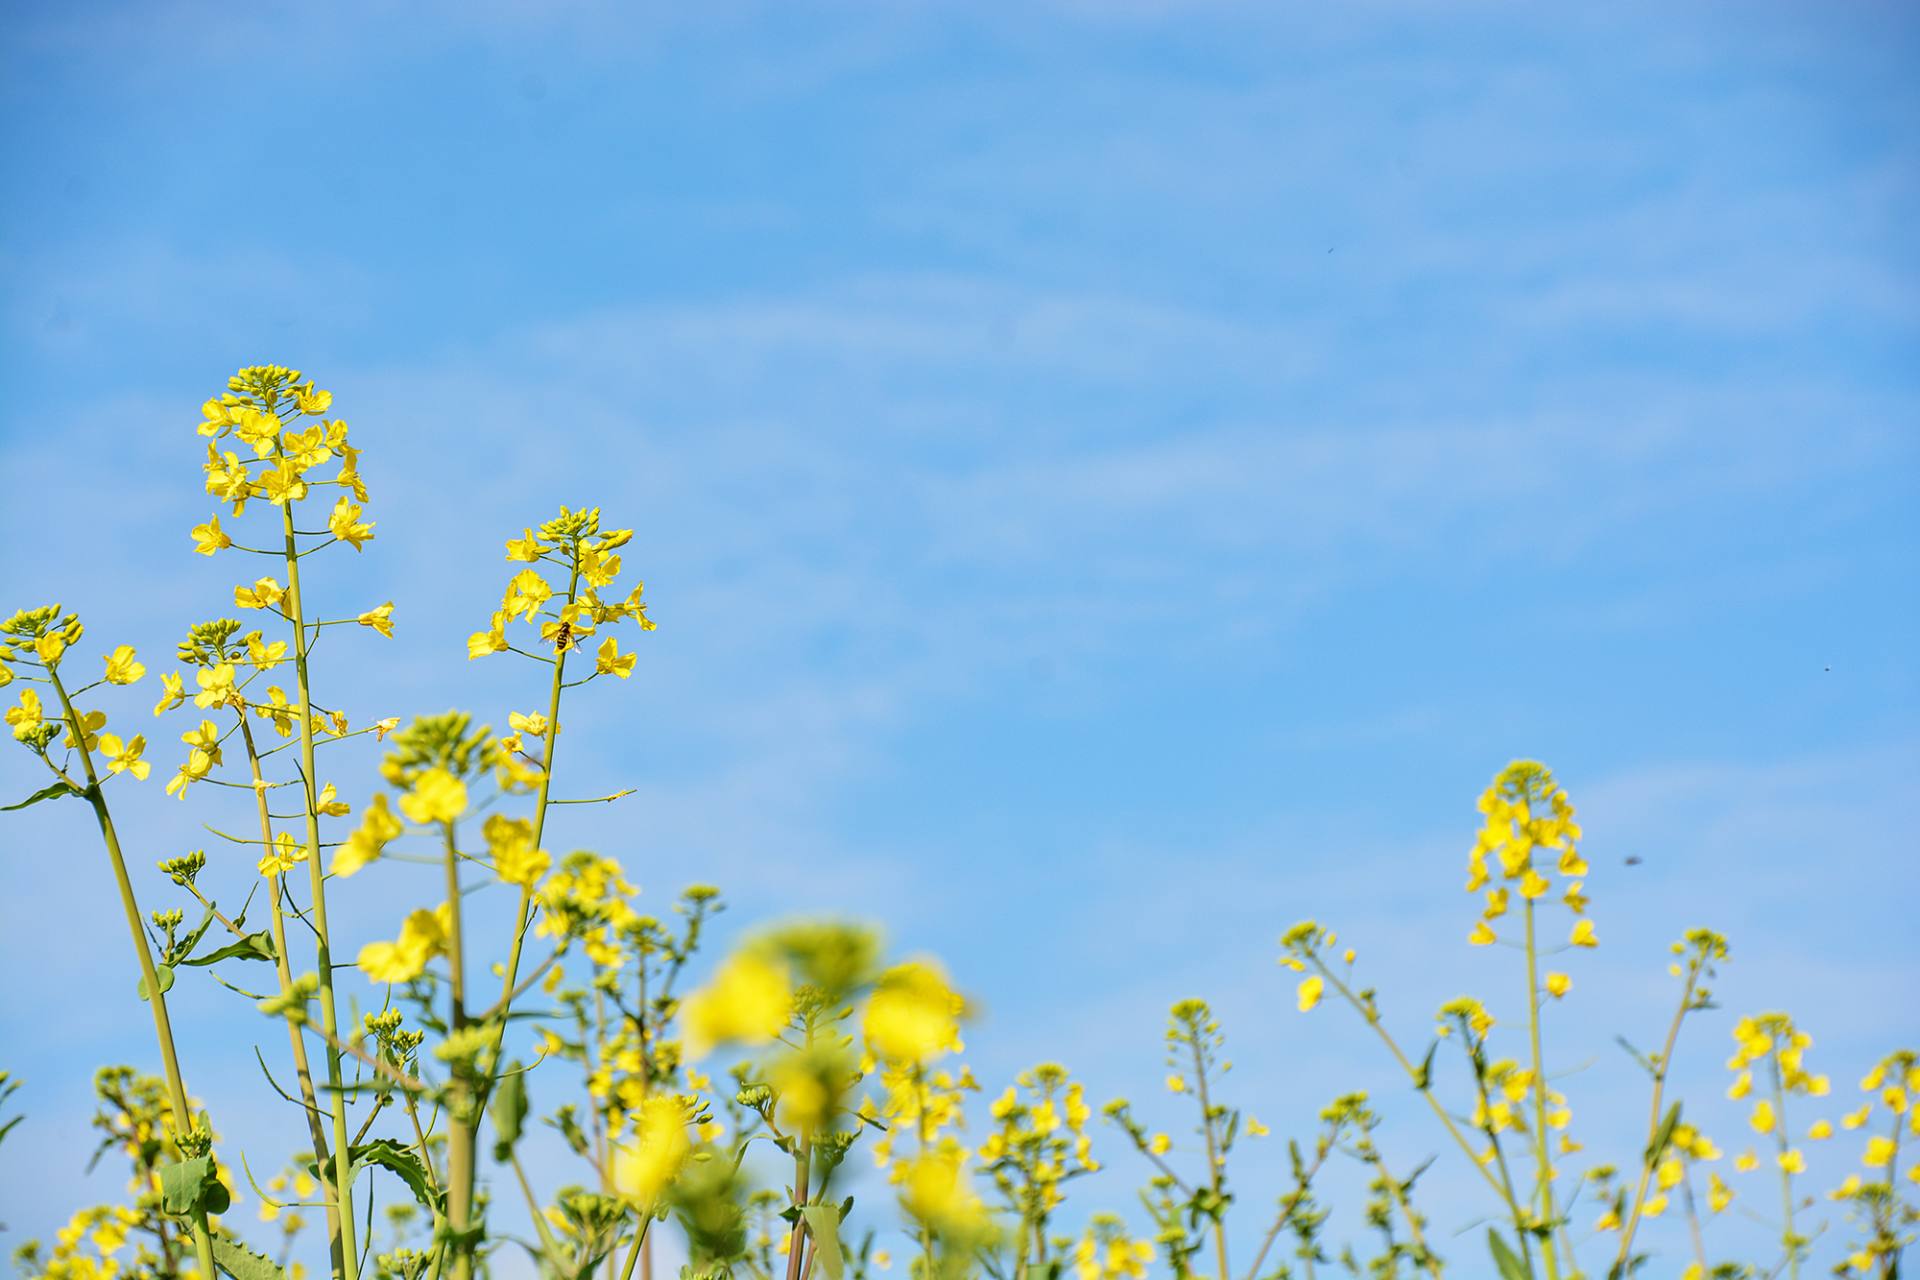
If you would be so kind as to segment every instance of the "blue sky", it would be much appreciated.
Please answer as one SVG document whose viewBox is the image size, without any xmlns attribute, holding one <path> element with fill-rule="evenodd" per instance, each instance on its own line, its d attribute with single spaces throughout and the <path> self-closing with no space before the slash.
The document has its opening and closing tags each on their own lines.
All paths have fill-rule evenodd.
<svg viewBox="0 0 1920 1280">
<path fill-rule="evenodd" d="M 986 1011 L 969 1050 L 984 1078 L 1060 1056 L 1102 1096 L 1154 1094 L 1165 1005 L 1190 993 L 1215 999 L 1236 1049 L 1238 1089 L 1275 1129 L 1304 1133 L 1324 1099 L 1357 1082 L 1388 1097 L 1402 1164 L 1439 1149 L 1361 1030 L 1329 1009 L 1302 1023 L 1274 958 L 1278 933 L 1311 914 L 1355 942 L 1403 1031 L 1462 989 L 1517 1009 L 1512 960 L 1461 946 L 1474 909 L 1459 887 L 1479 789 L 1516 755 L 1554 765 L 1585 819 L 1603 951 L 1582 961 L 1559 1052 L 1592 1151 L 1644 1106 L 1611 1037 L 1652 1038 L 1665 1015 L 1664 942 L 1696 922 L 1730 933 L 1736 957 L 1678 1072 L 1724 1147 L 1744 1136 L 1720 1092 L 1732 1015 L 1780 1006 L 1800 1014 L 1844 1096 L 1872 1057 L 1920 1038 L 1913 945 L 1920 461 L 1918 23 L 1900 6 L 1612 6 L 1569 14 L 1495 6 L 986 5 L 706 7 L 482 3 L 409 8 L 85 4 L 5 13 L 0 131 L 11 181 L 0 209 L 0 455 L 10 486 L 4 608 L 59 598 L 156 667 L 187 622 L 222 612 L 243 566 L 192 556 L 185 529 L 205 518 L 196 407 L 239 364 L 283 361 L 319 376 L 364 446 L 378 540 L 320 585 L 343 608 L 397 599 L 397 639 L 341 644 L 326 680 L 362 715 L 532 707 L 536 675 L 461 657 L 506 577 L 498 543 L 563 503 L 594 502 L 626 525 L 660 625 L 628 686 L 587 691 L 568 739 L 577 791 L 640 788 L 621 808 L 571 810 L 557 842 L 620 856 L 658 905 L 693 879 L 727 888 L 735 927 L 786 913 L 849 909 L 945 960 Z M 85 812 L 47 804 L 0 826 L 10 885 L 0 916 L 0 1034 L 30 1117 L 1 1152 L 0 1213 L 13 1235 L 48 1231 L 83 1194 L 88 1068 L 153 1056 Z M 299 1141 L 256 1078 L 231 996 L 191 982 L 176 990 L 196 1090 L 231 1094 L 228 1139 L 254 1153 Z M 154 785 L 119 800 L 146 863 L 207 839 Z M 345 894 L 355 942 L 391 930 L 392 882 Z M 1442 1164 L 1429 1185 L 1446 1231 L 1473 1220 L 1473 1191 Z M 1281 1167 L 1276 1153 L 1251 1163 L 1244 1198 L 1268 1203 Z M 1081 1208 L 1129 1201 L 1132 1170 L 1114 1177 Z M 37 785 L 18 751 L 0 759 L 9 792 Z"/>
</svg>

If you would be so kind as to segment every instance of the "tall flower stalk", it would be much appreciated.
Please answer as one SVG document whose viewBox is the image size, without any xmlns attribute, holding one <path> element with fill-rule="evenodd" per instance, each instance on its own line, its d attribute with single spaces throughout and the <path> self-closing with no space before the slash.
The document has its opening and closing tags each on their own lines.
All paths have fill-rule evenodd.
<svg viewBox="0 0 1920 1280">
<path fill-rule="evenodd" d="M 18 612 L 0 626 L 0 671 L 8 684 L 16 678 L 5 661 L 19 662 L 29 670 L 22 680 L 48 685 L 58 702 L 59 716 L 49 718 L 33 689 L 22 690 L 20 705 L 5 715 L 16 739 L 30 748 L 58 780 L 24 803 L 70 795 L 85 797 L 93 811 L 108 858 L 140 972 L 140 993 L 149 1005 L 162 1062 L 172 1125 L 171 1141 L 181 1165 L 198 1159 L 207 1173 L 184 1205 L 191 1222 L 196 1260 L 204 1278 L 215 1275 L 206 1188 L 215 1171 L 210 1155 L 211 1136 L 196 1124 L 180 1064 L 166 996 L 174 978 L 171 968 L 156 962 L 94 755 L 97 747 L 108 762 L 109 777 L 126 773 L 143 780 L 152 767 L 143 759 L 145 740 L 139 734 L 128 740 L 103 732 L 108 717 L 102 711 L 79 711 L 73 699 L 102 685 L 132 685 L 146 672 L 130 646 L 121 646 L 105 658 L 105 675 L 70 694 L 60 670 L 70 648 L 82 638 L 84 627 L 76 614 L 62 614 L 57 604 Z M 73 776 L 48 750 L 64 729 L 69 758 L 78 760 L 80 779 Z"/>
</svg>

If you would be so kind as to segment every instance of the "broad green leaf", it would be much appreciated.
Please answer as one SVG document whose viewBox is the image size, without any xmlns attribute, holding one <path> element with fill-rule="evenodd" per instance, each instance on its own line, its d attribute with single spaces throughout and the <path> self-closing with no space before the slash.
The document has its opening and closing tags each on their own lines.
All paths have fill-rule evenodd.
<svg viewBox="0 0 1920 1280">
<path fill-rule="evenodd" d="M 276 954 L 270 934 L 266 931 L 258 931 L 247 935 L 206 955 L 190 958 L 181 963 L 193 966 L 204 966 L 228 959 L 238 959 L 275 961 Z"/>
<path fill-rule="evenodd" d="M 237 1241 L 223 1235 L 215 1235 L 211 1241 L 216 1265 L 235 1280 L 287 1280 L 286 1273 L 268 1258 L 249 1249 Z"/>
<path fill-rule="evenodd" d="M 155 970 L 160 992 L 163 994 L 170 990 L 174 983 L 175 972 L 171 966 L 164 964 L 157 964 Z M 142 1001 L 150 999 L 144 974 L 143 974 L 137 985 L 137 991 Z"/>
<path fill-rule="evenodd" d="M 1510 1248 L 1496 1230 L 1489 1228 L 1488 1235 L 1489 1246 L 1502 1280 L 1532 1280 L 1530 1268 Z"/>
<path fill-rule="evenodd" d="M 817 1242 L 817 1255 L 828 1280 L 841 1280 L 845 1269 L 845 1261 L 839 1237 L 840 1207 L 833 1204 L 808 1204 L 802 1211 L 808 1227 Z"/>
<path fill-rule="evenodd" d="M 160 1173 L 163 1211 L 172 1216 L 189 1217 L 197 1208 L 212 1214 L 224 1213 L 230 1205 L 230 1195 L 218 1178 L 212 1156 L 201 1156 L 161 1166 Z"/>
<path fill-rule="evenodd" d="M 20 810 L 45 800 L 56 798 L 67 795 L 81 795 L 86 794 L 64 782 L 57 782 L 35 792 L 26 799 L 17 803 L 0 807 L 0 811 Z"/>
</svg>

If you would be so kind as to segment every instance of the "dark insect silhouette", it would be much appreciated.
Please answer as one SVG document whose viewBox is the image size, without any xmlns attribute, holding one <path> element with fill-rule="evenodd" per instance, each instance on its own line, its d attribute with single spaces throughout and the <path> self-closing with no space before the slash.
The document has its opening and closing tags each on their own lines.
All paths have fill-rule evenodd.
<svg viewBox="0 0 1920 1280">
<path fill-rule="evenodd" d="M 1642 864 L 1642 858 L 1636 855 L 1632 855 L 1624 858 L 1624 864 L 1628 866 L 1637 866 Z"/>
</svg>

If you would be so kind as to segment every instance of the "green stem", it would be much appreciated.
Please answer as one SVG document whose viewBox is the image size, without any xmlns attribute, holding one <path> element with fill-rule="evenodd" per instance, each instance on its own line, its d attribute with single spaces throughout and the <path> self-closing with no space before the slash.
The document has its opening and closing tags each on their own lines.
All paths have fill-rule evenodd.
<svg viewBox="0 0 1920 1280">
<path fill-rule="evenodd" d="M 358 1280 L 359 1262 L 352 1208 L 352 1173 L 345 1088 L 333 978 L 333 965 L 321 856 L 307 635 L 303 615 L 304 605 L 291 503 L 282 504 L 285 564 L 290 578 L 284 605 L 293 628 L 300 717 L 302 784 L 305 806 L 307 859 L 310 877 L 312 922 L 316 936 L 316 961 L 322 1026 L 327 1043 L 328 1086 L 333 1136 L 333 1181 L 335 1202 L 340 1208 L 340 1280 Z"/>
<path fill-rule="evenodd" d="M 1773 1089 L 1775 1104 L 1775 1131 L 1780 1159 L 1778 1160 L 1782 1191 L 1783 1221 L 1783 1246 L 1786 1253 L 1789 1273 L 1792 1280 L 1799 1280 L 1801 1250 L 1794 1229 L 1792 1174 L 1787 1168 L 1784 1158 L 1789 1148 L 1784 1085 L 1776 1047 L 1771 1059 Z"/>
<path fill-rule="evenodd" d="M 316 1161 L 323 1166 L 330 1162 L 325 1127 L 322 1122 L 300 1021 L 290 1013 L 287 1022 L 298 1088 L 303 1101 Z M 279 873 L 269 878 L 271 934 L 275 949 L 276 972 L 282 995 L 290 990 L 293 980 L 287 951 L 282 900 L 283 883 Z M 263 850 L 272 849 L 271 821 L 258 749 L 243 707 L 238 710 L 239 722 L 253 780 Z M 337 1198 L 328 1198 L 327 1209 L 330 1251 L 334 1272 L 340 1272 L 344 1246 L 340 1225 L 341 1205 Z"/>
<path fill-rule="evenodd" d="M 545 750 L 533 821 L 532 845 L 540 849 L 549 805 L 554 755 L 560 726 L 559 718 L 566 654 L 566 650 L 559 650 L 554 656 L 545 741 Z M 502 995 L 497 1005 L 497 1019 L 491 1040 L 491 1060 L 498 1061 L 516 987 L 534 896 L 530 885 L 522 892 L 503 976 Z M 577 592 L 579 578 L 577 548 L 567 593 L 568 604 L 572 602 Z M 489 1078 L 480 1083 L 478 1105 L 482 1110 L 486 1105 L 492 1082 Z"/>
<path fill-rule="evenodd" d="M 1195 1070 L 1197 1099 L 1202 1107 L 1203 1127 L 1209 1163 L 1209 1185 L 1213 1195 L 1213 1230 L 1219 1277 L 1223 1280 L 1230 1279 L 1222 1206 L 1223 1160 L 1218 1151 L 1215 1130 L 1215 1119 L 1211 1106 L 1205 1066 L 1199 1037 L 1196 1032 L 1191 1044 Z"/>
<path fill-rule="evenodd" d="M 1527 960 L 1529 1028 L 1532 1060 L 1539 1209 L 1543 1231 L 1540 1238 L 1542 1256 L 1549 1280 L 1558 1280 L 1559 1270 L 1552 1232 L 1557 1216 L 1552 1189 L 1553 1176 L 1546 1125 L 1546 1078 L 1544 1073 L 1540 1022 L 1540 996 L 1534 901 L 1526 898 L 1524 907 L 1526 956 Z"/>
<path fill-rule="evenodd" d="M 1624 1268 L 1640 1221 L 1654 1164 L 1652 1145 L 1661 1125 L 1665 1083 L 1683 1019 L 1692 1004 L 1692 993 L 1700 972 L 1698 963 L 1689 960 L 1680 1003 L 1670 1024 L 1663 1048 L 1653 1067 L 1653 1083 L 1648 1127 L 1647 1146 L 1629 1217 L 1623 1227 L 1614 1265 L 1615 1270 Z"/>
<path fill-rule="evenodd" d="M 93 809 L 109 857 L 151 1008 L 174 1120 L 177 1156 L 177 1138 L 193 1128 L 190 1104 L 178 1059 L 165 997 L 118 838 L 85 737 L 80 720 L 54 667 L 49 663 L 48 672 L 63 709 L 67 726 L 78 752 L 89 784 L 85 794 Z M 215 1277 L 210 1231 L 205 1210 L 196 1209 L 192 1218 L 197 1263 L 205 1280 Z"/>
<path fill-rule="evenodd" d="M 476 1177 L 475 1136 L 481 1112 L 475 1108 L 479 1094 L 471 1064 L 455 1063 L 451 1085 L 448 1118 L 448 1222 L 455 1239 L 453 1262 L 455 1280 L 468 1280 L 473 1270 L 473 1244 L 468 1238 Z M 469 1025 L 465 1009 L 462 898 L 459 880 L 459 862 L 453 822 L 443 822 L 445 874 L 449 916 L 447 948 L 451 1005 L 450 1026 L 455 1035 Z"/>
<path fill-rule="evenodd" d="M 545 750 L 533 821 L 532 845 L 539 849 L 544 833 L 544 825 L 549 807 L 554 755 L 560 726 L 559 717 L 567 650 L 559 650 L 554 656 L 545 741 Z M 505 1026 L 506 1004 L 513 994 L 533 897 L 529 890 L 522 895 L 503 981 L 503 1006 L 501 1012 L 501 1030 L 496 1035 L 496 1050 Z M 579 576 L 577 554 L 567 593 L 568 602 L 572 603 L 577 591 Z"/>
</svg>

